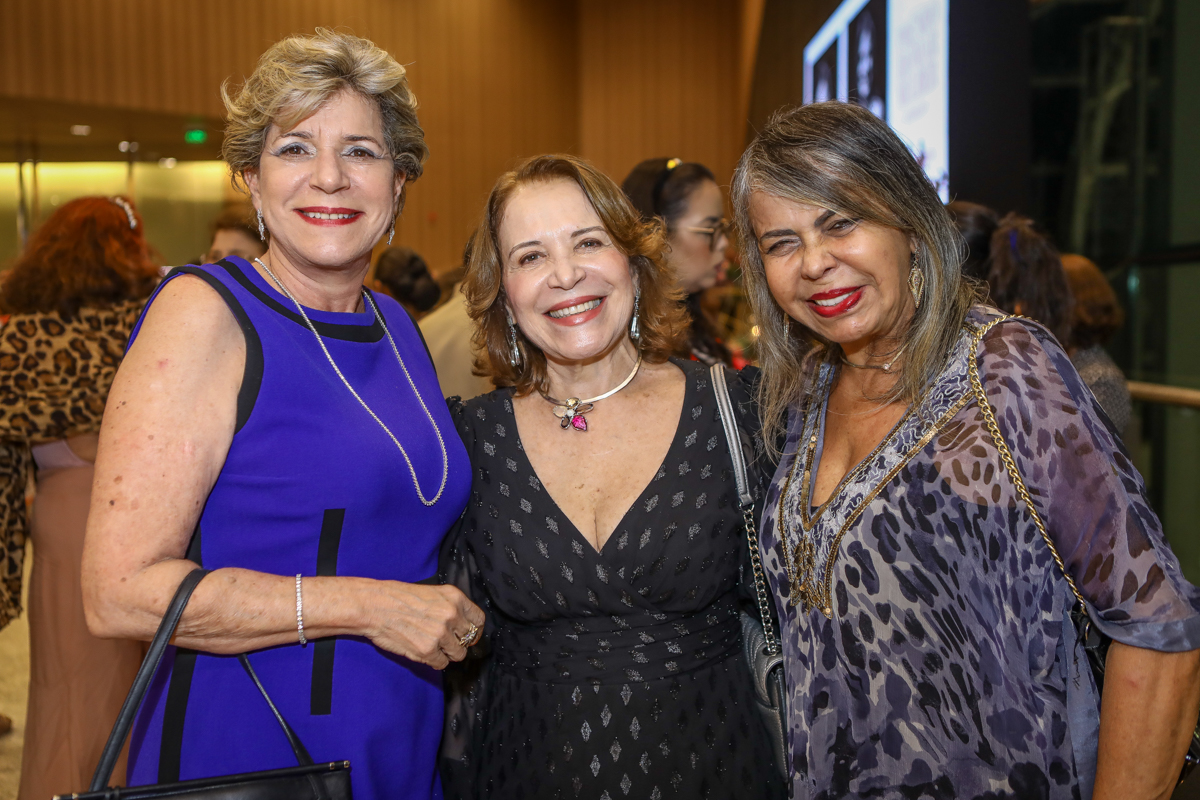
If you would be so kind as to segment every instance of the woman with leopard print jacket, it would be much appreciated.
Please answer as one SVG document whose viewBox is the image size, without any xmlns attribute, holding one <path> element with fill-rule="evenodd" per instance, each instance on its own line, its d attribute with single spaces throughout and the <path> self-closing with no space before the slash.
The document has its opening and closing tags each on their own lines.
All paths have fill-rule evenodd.
<svg viewBox="0 0 1200 800">
<path fill-rule="evenodd" d="M 138 213 L 125 198 L 85 197 L 64 204 L 40 226 L 0 287 L 0 309 L 9 316 L 0 336 L 0 627 L 19 613 L 26 537 L 33 541 L 34 555 L 29 589 L 31 657 L 30 685 L 19 798 L 41 798 L 85 788 L 141 659 L 141 643 L 125 640 L 100 640 L 87 631 L 80 584 L 81 559 L 99 428 L 108 393 L 131 330 L 157 279 Z M 26 487 L 32 472 L 36 489 L 31 519 L 26 519 Z"/>
<path fill-rule="evenodd" d="M 887 125 L 861 107 L 835 102 L 808 105 L 773 117 L 741 158 L 732 189 L 748 288 L 760 328 L 761 404 L 766 441 L 787 433 L 760 530 L 765 567 L 778 599 L 787 678 L 793 797 L 1069 798 L 1168 797 L 1176 783 L 1200 705 L 1200 592 L 1185 580 L 1121 441 L 1053 335 L 1040 325 L 979 304 L 981 291 L 959 275 L 963 243 L 916 159 Z M 1086 625 L 1111 638 L 1102 702 L 1081 638 Z"/>
</svg>

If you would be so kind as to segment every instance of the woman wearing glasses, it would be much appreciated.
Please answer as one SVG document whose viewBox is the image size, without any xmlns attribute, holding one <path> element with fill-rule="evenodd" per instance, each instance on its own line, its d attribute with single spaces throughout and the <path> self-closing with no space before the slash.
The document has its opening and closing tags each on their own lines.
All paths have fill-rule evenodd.
<svg viewBox="0 0 1200 800">
<path fill-rule="evenodd" d="M 705 165 L 684 162 L 677 158 L 656 158 L 640 162 L 625 179 L 622 188 L 645 222 L 658 217 L 665 223 L 668 247 L 667 264 L 675 276 L 677 285 L 686 295 L 686 306 L 692 320 L 683 354 L 709 365 L 720 361 L 732 365 L 733 358 L 729 350 L 718 337 L 715 325 L 700 303 L 702 293 L 716 284 L 723 275 L 726 264 L 725 251 L 729 244 L 722 194 L 712 172 Z"/>
</svg>

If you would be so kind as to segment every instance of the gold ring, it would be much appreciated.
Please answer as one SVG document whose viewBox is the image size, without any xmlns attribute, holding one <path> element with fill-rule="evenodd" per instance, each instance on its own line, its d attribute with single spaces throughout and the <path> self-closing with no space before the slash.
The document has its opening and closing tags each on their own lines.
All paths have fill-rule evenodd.
<svg viewBox="0 0 1200 800">
<path fill-rule="evenodd" d="M 471 624 L 469 630 L 459 638 L 459 645 L 465 648 L 470 646 L 473 642 L 479 630 L 475 624 Z"/>
</svg>

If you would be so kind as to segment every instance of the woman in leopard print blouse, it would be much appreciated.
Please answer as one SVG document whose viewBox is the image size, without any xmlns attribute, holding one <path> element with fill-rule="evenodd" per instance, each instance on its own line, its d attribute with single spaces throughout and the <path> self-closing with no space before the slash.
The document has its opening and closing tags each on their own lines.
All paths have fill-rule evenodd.
<svg viewBox="0 0 1200 800">
<path fill-rule="evenodd" d="M 960 277 L 961 240 L 916 159 L 882 121 L 855 105 L 821 102 L 773 117 L 742 157 L 731 191 L 745 250 L 743 264 L 759 327 L 765 431 L 787 433 L 760 530 L 764 559 L 779 605 L 788 680 L 793 797 L 1067 798 L 1166 797 L 1177 780 L 1200 703 L 1200 592 L 1184 579 L 1128 455 L 1057 341 L 1040 325 L 979 305 L 977 290 Z M 1078 634 L 1086 624 L 1111 637 L 1103 703 Z"/>
<path fill-rule="evenodd" d="M 131 330 L 158 276 L 137 212 L 126 198 L 84 197 L 61 206 L 37 230 L 0 289 L 0 308 L 9 316 L 0 333 L 0 475 L 0 627 L 20 612 L 20 583 L 26 536 L 35 544 L 29 591 L 30 657 L 29 705 L 18 799 L 84 790 L 143 655 L 140 642 L 97 639 L 88 632 L 78 580 L 97 438 L 106 399 Z M 25 519 L 25 486 L 32 472 L 37 488 L 31 519 Z"/>
<path fill-rule="evenodd" d="M 126 198 L 85 197 L 64 204 L 42 224 L 8 273 L 0 291 L 0 310 L 10 315 L 0 331 L 0 529 L 0 627 L 20 612 L 22 565 L 27 535 L 35 547 L 29 592 L 31 655 L 29 698 L 19 798 L 41 798 L 85 788 L 141 659 L 140 642 L 98 640 L 87 631 L 80 586 L 81 559 L 99 427 L 110 387 L 131 330 L 157 278 L 138 212 Z M 32 472 L 37 489 L 31 519 L 26 519 L 25 488 Z"/>
</svg>

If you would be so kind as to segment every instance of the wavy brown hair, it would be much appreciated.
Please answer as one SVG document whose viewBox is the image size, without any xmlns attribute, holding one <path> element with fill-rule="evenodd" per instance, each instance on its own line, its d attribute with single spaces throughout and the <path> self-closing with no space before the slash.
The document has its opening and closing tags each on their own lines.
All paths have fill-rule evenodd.
<svg viewBox="0 0 1200 800">
<path fill-rule="evenodd" d="M 142 221 L 131 202 L 124 198 L 82 197 L 68 202 L 56 210 L 37 230 L 0 285 L 0 311 L 11 314 L 57 312 L 69 319 L 82 307 L 104 307 L 120 302 L 148 297 L 157 282 L 157 269 L 143 234 Z"/>
<path fill-rule="evenodd" d="M 766 442 L 772 444 L 785 425 L 787 411 L 807 393 L 821 363 L 837 363 L 842 349 L 789 318 L 771 294 L 748 210 L 752 193 L 758 192 L 821 208 L 898 231 L 917 241 L 917 267 L 925 275 L 921 301 L 903 338 L 905 354 L 896 386 L 882 400 L 915 402 L 928 382 L 942 370 L 971 306 L 982 296 L 982 289 L 962 276 L 963 240 L 929 179 L 905 144 L 883 121 L 861 106 L 829 100 L 774 114 L 742 155 L 733 178 L 731 196 L 741 245 L 743 277 L 760 332 L 756 345 L 763 375 L 758 392 Z"/>
<path fill-rule="evenodd" d="M 499 231 L 507 204 L 517 189 L 523 186 L 564 180 L 574 182 L 584 194 L 619 251 L 626 256 L 640 292 L 639 315 L 640 338 L 638 345 L 644 361 L 661 364 L 676 352 L 690 324 L 664 257 L 666 244 L 661 221 L 644 222 L 617 184 L 584 160 L 570 155 L 556 154 L 533 157 L 499 178 L 488 198 L 485 213 L 468 246 L 467 265 L 463 288 L 470 317 L 477 323 L 473 341 L 480 354 L 475 366 L 475 374 L 491 377 L 497 387 L 513 386 L 518 395 L 547 390 L 546 356 L 520 333 L 518 342 L 522 355 L 521 366 L 515 369 L 509 362 L 508 329 L 503 286 L 504 264 L 499 242 Z"/>
<path fill-rule="evenodd" d="M 1124 323 L 1124 313 L 1112 286 L 1095 263 L 1080 254 L 1062 254 L 1061 262 L 1073 299 L 1073 316 L 1069 341 L 1065 343 L 1073 350 L 1105 345 Z"/>
</svg>

